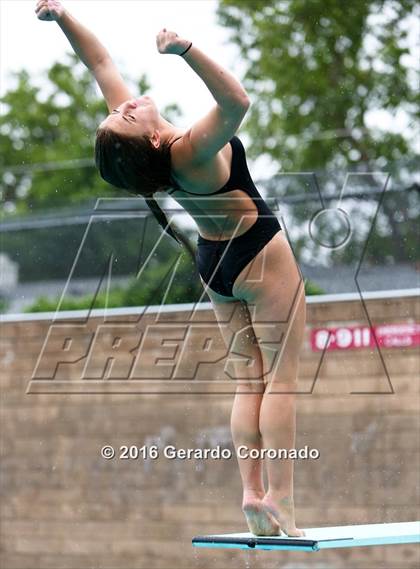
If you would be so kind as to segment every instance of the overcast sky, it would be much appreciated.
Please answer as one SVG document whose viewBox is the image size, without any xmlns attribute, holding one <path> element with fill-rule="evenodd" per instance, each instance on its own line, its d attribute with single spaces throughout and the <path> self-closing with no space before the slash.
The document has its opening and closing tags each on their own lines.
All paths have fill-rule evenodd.
<svg viewBox="0 0 420 569">
<path fill-rule="evenodd" d="M 187 123 L 201 116 L 211 106 L 213 99 L 202 81 L 181 58 L 171 55 L 162 55 L 157 52 L 155 38 L 159 30 L 165 27 L 192 41 L 205 52 L 227 68 L 239 78 L 242 71 L 239 67 L 236 47 L 229 42 L 227 31 L 216 24 L 216 0 L 64 0 L 63 5 L 96 35 L 109 51 L 125 77 L 137 78 L 145 71 L 152 85 L 151 95 L 160 108 L 169 103 L 177 102 L 184 113 Z M 36 77 L 54 62 L 61 60 L 66 52 L 72 49 L 67 39 L 55 22 L 43 22 L 38 20 L 34 12 L 36 2 L 25 0 L 0 0 L 1 17 L 0 32 L 0 90 L 1 94 L 13 85 L 9 76 L 10 71 L 25 68 Z"/>
</svg>

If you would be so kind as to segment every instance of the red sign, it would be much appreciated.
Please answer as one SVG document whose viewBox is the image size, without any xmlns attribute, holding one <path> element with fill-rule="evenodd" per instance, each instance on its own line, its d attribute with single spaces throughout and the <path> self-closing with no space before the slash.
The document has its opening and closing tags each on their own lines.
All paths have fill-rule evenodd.
<svg viewBox="0 0 420 569">
<path fill-rule="evenodd" d="M 414 323 L 395 323 L 393 324 L 383 324 L 371 327 L 367 326 L 353 326 L 313 328 L 311 331 L 311 345 L 312 351 L 323 351 L 328 341 L 327 350 L 342 350 L 366 348 L 372 348 L 376 347 L 374 336 L 375 334 L 378 345 L 385 348 L 391 348 L 414 347 L 420 345 L 420 324 Z"/>
</svg>

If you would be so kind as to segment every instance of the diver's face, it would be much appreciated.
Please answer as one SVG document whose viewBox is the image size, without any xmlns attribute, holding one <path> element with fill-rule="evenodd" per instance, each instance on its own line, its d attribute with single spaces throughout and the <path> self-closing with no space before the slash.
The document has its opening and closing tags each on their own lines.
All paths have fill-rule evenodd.
<svg viewBox="0 0 420 569">
<path fill-rule="evenodd" d="M 128 134 L 134 134 L 140 136 L 145 135 L 152 138 L 158 126 L 159 118 L 159 112 L 153 100 L 147 96 L 143 96 L 139 98 L 126 101 L 114 109 L 103 122 L 101 126 L 107 126 L 119 133 Z"/>
</svg>

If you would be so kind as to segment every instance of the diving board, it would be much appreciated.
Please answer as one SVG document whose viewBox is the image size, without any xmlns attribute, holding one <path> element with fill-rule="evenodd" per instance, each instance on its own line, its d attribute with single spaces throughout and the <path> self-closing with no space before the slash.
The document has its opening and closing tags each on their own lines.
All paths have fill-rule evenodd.
<svg viewBox="0 0 420 569">
<path fill-rule="evenodd" d="M 251 549 L 317 551 L 323 549 L 393 544 L 416 543 L 420 542 L 420 521 L 410 522 L 387 523 L 310 528 L 303 528 L 306 535 L 302 537 L 274 536 L 257 536 L 251 533 L 242 533 L 220 534 L 193 537 L 192 543 L 195 547 Z"/>
</svg>

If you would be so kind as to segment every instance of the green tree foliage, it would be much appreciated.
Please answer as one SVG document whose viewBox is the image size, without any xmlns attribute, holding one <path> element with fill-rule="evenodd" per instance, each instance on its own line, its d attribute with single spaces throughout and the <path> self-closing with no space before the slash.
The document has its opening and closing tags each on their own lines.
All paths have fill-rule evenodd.
<svg viewBox="0 0 420 569">
<path fill-rule="evenodd" d="M 87 295 L 83 297 L 65 297 L 59 306 L 60 299 L 50 299 L 42 296 L 34 303 L 26 308 L 25 312 L 36 312 L 55 311 L 58 306 L 62 310 L 109 308 L 125 306 L 144 306 L 193 302 L 198 302 L 204 292 L 191 259 L 185 253 L 180 260 L 179 265 L 175 266 L 174 261 L 155 263 L 151 270 L 147 270 L 138 278 L 132 278 L 126 286 L 115 286 L 109 292 L 101 291 L 95 295 Z"/>
<path fill-rule="evenodd" d="M 148 306 L 166 304 L 174 304 L 204 301 L 208 300 L 206 295 L 203 299 L 203 289 L 190 259 L 183 258 L 172 279 L 173 269 L 173 263 L 160 264 L 140 279 L 133 279 L 125 286 L 115 286 L 108 292 L 101 292 L 96 295 L 92 294 L 81 297 L 69 296 L 63 299 L 57 298 L 53 299 L 41 296 L 23 311 L 28 313 L 41 312 L 55 312 L 58 308 L 62 311 L 69 310 L 75 310 L 138 306 Z M 305 284 L 305 296 L 324 294 L 324 290 L 316 284 L 306 279 Z M 0 300 L 0 313 L 3 308 Z"/>
<path fill-rule="evenodd" d="M 4 112 L 0 118 L 0 164 L 1 212 L 3 220 L 28 214 L 58 214 L 84 209 L 93 213 L 93 206 L 99 198 L 133 198 L 129 193 L 112 187 L 101 179 L 94 165 L 93 152 L 96 127 L 108 113 L 106 105 L 91 74 L 73 53 L 68 53 L 66 61 L 56 63 L 41 77 L 44 89 L 35 85 L 32 77 L 24 69 L 15 73 L 16 85 L 1 98 Z M 24 281 L 67 278 L 82 242 L 87 224 L 72 225 L 70 219 L 68 224 L 40 229 L 1 233 L 1 248 L 14 261 L 18 262 L 20 280 Z M 77 278 L 101 275 L 110 251 L 120 251 L 119 263 L 114 266 L 114 275 L 126 275 L 131 273 L 138 260 L 140 248 L 149 252 L 161 232 L 154 219 L 144 234 L 139 220 L 117 219 L 111 222 L 105 221 L 89 233 L 89 239 L 77 264 Z M 179 247 L 168 237 L 164 237 L 169 246 L 159 248 L 159 261 L 165 264 L 175 256 Z M 133 92 L 146 93 L 150 87 L 146 77 L 142 76 L 132 87 Z M 181 113 L 177 105 L 171 104 L 161 112 L 170 121 Z"/>
<path fill-rule="evenodd" d="M 1 98 L 5 111 L 0 118 L 0 159 L 2 202 L 2 215 L 15 214 L 85 203 L 92 203 L 99 197 L 130 195 L 112 187 L 101 180 L 93 163 L 95 131 L 108 112 L 103 98 L 100 94 L 93 76 L 73 53 L 67 53 L 67 61 L 55 63 L 42 77 L 44 85 L 50 91 L 47 95 L 36 85 L 26 70 L 15 73 L 16 87 L 10 90 Z M 145 93 L 150 88 L 147 77 L 143 76 L 133 86 L 133 92 Z M 161 112 L 170 120 L 180 111 L 176 105 L 171 105 Z M 72 167 L 68 160 L 82 160 Z"/>
<path fill-rule="evenodd" d="M 230 29 L 232 39 L 238 46 L 246 68 L 244 86 L 253 97 L 245 128 L 251 140 L 250 156 L 269 155 L 282 172 L 318 172 L 322 192 L 337 196 L 348 172 L 366 173 L 357 179 L 353 177 L 354 191 L 364 189 L 367 193 L 363 200 L 345 204 L 354 213 L 361 228 L 372 212 L 373 201 L 368 197 L 369 191 L 382 188 L 388 171 L 391 175 L 390 189 L 403 189 L 402 193 L 388 193 L 383 202 L 378 222 L 370 238 L 370 247 L 365 258 L 373 262 L 388 260 L 410 261 L 419 256 L 416 252 L 417 226 L 419 210 L 418 185 L 413 184 L 415 123 L 418 112 L 417 82 L 413 62 L 411 30 L 418 11 L 414 0 L 353 0 L 350 4 L 332 0 L 221 0 L 218 9 L 219 22 Z M 301 194 L 312 189 L 306 176 L 283 176 L 272 183 L 286 195 Z M 348 262 L 360 257 L 360 246 L 335 250 L 330 257 Z M 313 213 L 306 203 L 292 207 L 293 223 L 303 224 Z M 319 249 L 305 237 L 297 238 L 295 251 L 298 256 L 309 246 L 315 254 Z M 400 129 L 388 127 L 378 110 L 400 120 Z M 352 239 L 358 242 L 357 226 Z"/>
</svg>

